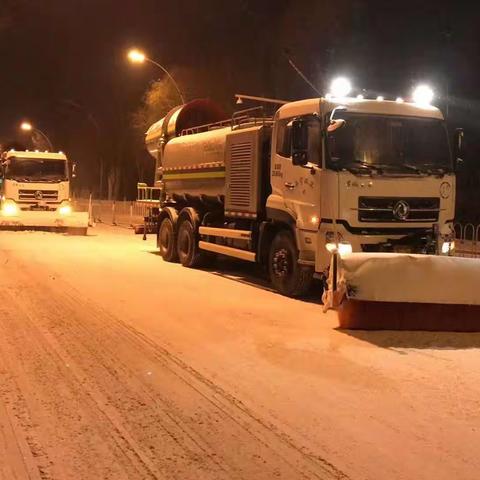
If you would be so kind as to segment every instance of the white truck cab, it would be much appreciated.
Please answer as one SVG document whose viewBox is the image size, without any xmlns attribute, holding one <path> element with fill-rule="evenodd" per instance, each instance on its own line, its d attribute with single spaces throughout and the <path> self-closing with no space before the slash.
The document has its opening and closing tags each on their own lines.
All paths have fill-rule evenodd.
<svg viewBox="0 0 480 480">
<path fill-rule="evenodd" d="M 332 250 L 361 252 L 378 251 L 428 251 L 428 235 L 436 225 L 438 235 L 444 236 L 439 248 L 446 254 L 453 248 L 451 236 L 455 205 L 455 176 L 447 133 L 442 114 L 436 107 L 401 102 L 356 99 L 350 98 L 335 100 L 322 98 L 289 103 L 278 110 L 275 118 L 272 143 L 271 178 L 272 192 L 267 201 L 267 210 L 272 218 L 289 217 L 295 222 L 301 263 L 315 267 L 315 271 L 322 272 L 328 266 Z"/>
<path fill-rule="evenodd" d="M 52 152 L 24 151 L 10 150 L 2 153 L 0 227 L 52 228 L 59 230 L 67 230 L 73 233 L 86 234 L 88 226 L 88 212 L 73 212 L 70 202 L 70 169 L 68 160 L 65 154 Z"/>
</svg>

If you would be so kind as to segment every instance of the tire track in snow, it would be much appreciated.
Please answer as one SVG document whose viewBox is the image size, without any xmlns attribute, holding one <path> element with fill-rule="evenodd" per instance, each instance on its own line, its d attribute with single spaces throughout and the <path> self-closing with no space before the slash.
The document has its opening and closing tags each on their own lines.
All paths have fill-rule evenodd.
<svg viewBox="0 0 480 480">
<path fill-rule="evenodd" d="M 18 295 L 16 290 L 11 293 L 11 301 L 28 317 L 31 325 L 55 355 L 57 364 L 67 365 L 67 370 L 101 413 L 108 419 L 117 438 L 127 445 L 154 479 L 164 474 L 168 478 L 189 478 L 177 474 L 190 468 L 203 470 L 204 478 L 270 478 L 277 475 L 286 478 L 347 478 L 344 474 L 319 456 L 298 445 L 276 425 L 267 422 L 250 410 L 237 398 L 224 390 L 171 352 L 140 333 L 133 328 L 84 299 L 68 285 L 58 280 L 46 283 L 44 275 L 30 275 L 38 270 L 29 264 L 29 275 L 24 274 L 28 269 L 17 260 L 14 270 L 25 288 Z M 153 426 L 164 431 L 174 445 L 167 446 L 173 455 L 179 455 L 178 448 L 189 451 L 190 455 L 182 455 L 173 462 L 161 462 L 140 433 L 138 428 L 149 430 Z M 135 367 L 142 362 L 151 366 L 164 379 L 168 392 L 164 393 L 146 377 L 139 376 Z M 239 465 L 234 452 L 229 454 L 217 444 L 209 429 L 231 443 L 237 441 L 239 450 L 245 449 L 239 463 L 247 462 L 251 465 Z M 132 419 L 137 404 L 152 418 L 137 425 Z M 201 420 L 189 419 L 187 413 L 193 402 Z M 115 399 L 109 386 L 126 397 L 121 401 Z M 226 427 L 233 432 L 231 438 L 220 430 Z M 57 300 L 46 308 L 46 300 L 53 296 Z M 186 401 L 178 397 L 185 394 L 195 399 Z M 174 402 L 185 403 L 184 411 Z M 143 408 L 148 401 L 152 404 L 152 408 Z M 149 432 L 155 436 L 159 432 Z"/>
</svg>

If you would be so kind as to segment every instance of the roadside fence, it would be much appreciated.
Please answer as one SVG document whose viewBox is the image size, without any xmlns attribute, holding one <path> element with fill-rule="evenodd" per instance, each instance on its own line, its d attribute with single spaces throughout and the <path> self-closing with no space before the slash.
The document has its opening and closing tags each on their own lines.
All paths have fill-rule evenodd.
<svg viewBox="0 0 480 480">
<path fill-rule="evenodd" d="M 91 198 L 77 198 L 73 200 L 74 208 L 79 211 L 88 211 L 91 223 L 102 223 L 130 228 L 144 224 L 144 218 L 148 213 L 149 204 L 145 201 L 123 201 L 101 200 Z M 456 223 L 454 225 L 456 244 L 456 256 L 475 258 L 480 258 L 480 224 L 476 225 L 469 223 L 466 224 Z"/>
<path fill-rule="evenodd" d="M 476 225 L 470 223 L 464 224 L 456 223 L 454 226 L 456 241 L 456 255 L 459 256 L 473 258 L 480 258 L 480 224 Z"/>
<path fill-rule="evenodd" d="M 148 213 L 148 205 L 144 203 L 135 201 L 123 201 L 101 200 L 91 198 L 77 198 L 72 201 L 74 209 L 78 211 L 89 211 L 90 224 L 98 223 L 102 223 L 130 228 L 144 224 L 144 218 Z"/>
</svg>

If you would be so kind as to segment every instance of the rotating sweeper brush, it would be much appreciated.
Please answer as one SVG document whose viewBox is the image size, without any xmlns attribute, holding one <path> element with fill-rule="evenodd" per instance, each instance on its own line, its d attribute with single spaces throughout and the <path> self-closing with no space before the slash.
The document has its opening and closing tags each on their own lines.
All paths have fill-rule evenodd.
<svg viewBox="0 0 480 480">
<path fill-rule="evenodd" d="M 330 272 L 329 287 L 324 296 L 325 308 L 335 308 L 338 312 L 340 328 L 350 329 L 383 330 L 474 331 L 480 331 L 480 260 L 463 258 L 425 255 L 379 253 L 358 253 L 342 256 L 334 253 Z"/>
</svg>

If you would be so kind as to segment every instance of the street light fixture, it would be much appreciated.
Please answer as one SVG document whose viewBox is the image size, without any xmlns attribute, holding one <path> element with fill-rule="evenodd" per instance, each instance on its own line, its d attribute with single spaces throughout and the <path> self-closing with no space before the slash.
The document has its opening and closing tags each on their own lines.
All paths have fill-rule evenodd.
<svg viewBox="0 0 480 480">
<path fill-rule="evenodd" d="M 178 85 L 170 73 L 166 69 L 166 68 L 161 65 L 157 62 L 147 57 L 144 52 L 137 49 L 132 49 L 128 51 L 127 57 L 131 63 L 137 63 L 141 64 L 145 62 L 149 62 L 162 70 L 168 77 L 174 85 L 181 100 L 182 104 L 186 103 L 182 93 Z"/>
<path fill-rule="evenodd" d="M 128 59 L 133 63 L 144 63 L 146 57 L 144 53 L 136 49 L 131 49 L 128 53 Z"/>
<path fill-rule="evenodd" d="M 28 132 L 32 132 L 32 137 L 35 133 L 36 134 L 40 135 L 48 145 L 50 151 L 53 151 L 53 147 L 52 143 L 49 138 L 44 132 L 37 128 L 33 126 L 30 122 L 25 121 L 21 123 L 20 128 L 23 131 Z"/>
</svg>

